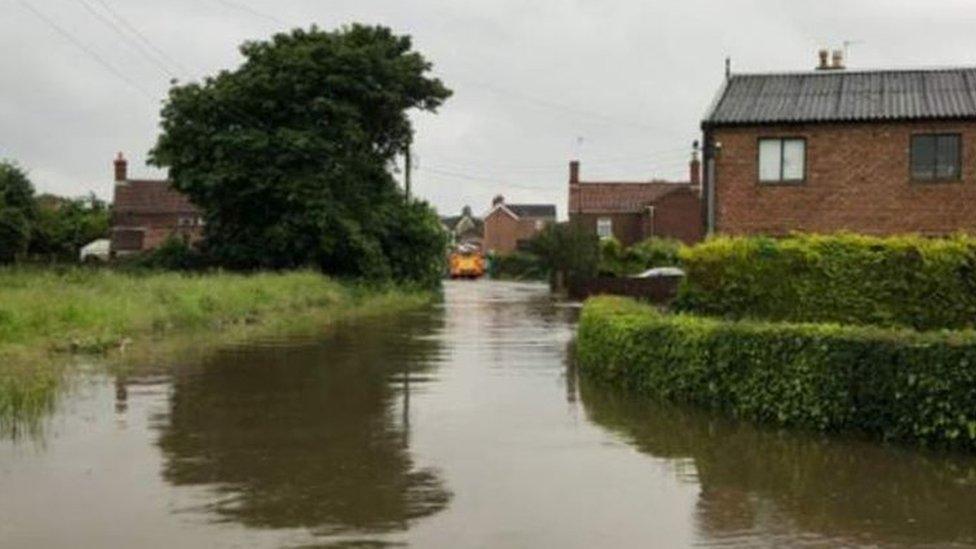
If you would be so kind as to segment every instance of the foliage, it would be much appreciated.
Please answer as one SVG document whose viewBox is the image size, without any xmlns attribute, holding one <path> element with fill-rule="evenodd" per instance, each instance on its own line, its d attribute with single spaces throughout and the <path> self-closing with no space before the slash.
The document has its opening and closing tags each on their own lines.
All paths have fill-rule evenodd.
<svg viewBox="0 0 976 549">
<path fill-rule="evenodd" d="M 26 173 L 17 165 L 8 161 L 0 161 L 0 264 L 10 263 L 27 252 L 31 234 L 31 230 L 36 214 L 36 207 L 34 201 L 34 188 Z"/>
<path fill-rule="evenodd" d="M 567 281 L 588 279 L 596 275 L 600 257 L 599 239 L 595 234 L 576 224 L 570 223 L 548 224 L 538 235 L 527 243 L 527 250 L 538 257 L 545 268 L 550 274 L 560 272 L 565 274 Z"/>
<path fill-rule="evenodd" d="M 158 247 L 150 251 L 135 256 L 128 260 L 122 260 L 121 267 L 129 269 L 133 268 L 142 269 L 176 271 L 196 271 L 204 269 L 208 266 L 205 256 L 198 250 L 179 237 L 172 235 Z"/>
<path fill-rule="evenodd" d="M 430 282 L 433 262 L 442 260 L 444 245 L 435 212 L 423 202 L 407 205 L 388 168 L 413 137 L 407 110 L 415 108 L 434 112 L 451 93 L 439 80 L 428 77 L 432 65 L 413 49 L 410 37 L 394 35 L 388 28 L 355 25 L 329 33 L 314 27 L 275 35 L 271 40 L 245 43 L 240 50 L 246 61 L 236 70 L 223 72 L 200 83 L 173 86 L 162 112 L 162 133 L 150 157 L 154 164 L 168 169 L 175 186 L 206 212 L 207 253 L 223 266 L 243 269 L 315 266 L 329 274 Z"/>
<path fill-rule="evenodd" d="M 11 268 L 0 271 L 0 362 L 10 353 L 38 348 L 71 351 L 103 351 L 129 338 L 179 331 L 220 328 L 242 323 L 254 323 L 311 313 L 332 312 L 386 292 L 384 288 L 360 288 L 337 282 L 314 272 L 300 271 L 279 274 L 267 273 L 248 275 L 221 273 L 194 275 L 174 273 L 131 272 L 74 267 L 61 269 Z"/>
<path fill-rule="evenodd" d="M 510 254 L 492 256 L 489 263 L 490 267 L 490 274 L 492 278 L 512 280 L 543 280 L 547 279 L 549 272 L 546 266 L 538 256 L 530 253 L 516 251 Z"/>
<path fill-rule="evenodd" d="M 941 239 L 906 236 L 885 238 L 841 234 L 829 236 L 796 235 L 780 240 L 763 237 L 740 238 L 720 237 L 681 251 L 681 258 L 687 277 L 676 306 L 681 310 L 730 318 L 749 318 L 806 322 L 836 322 L 848 324 L 872 324 L 930 329 L 972 327 L 976 318 L 976 239 L 963 236 Z"/>
<path fill-rule="evenodd" d="M 32 230 L 29 251 L 32 256 L 61 261 L 77 261 L 81 248 L 94 240 L 108 237 L 110 217 L 108 205 L 93 194 L 87 197 L 72 199 L 49 195 L 38 196 L 37 216 Z"/>
<path fill-rule="evenodd" d="M 638 274 L 652 268 L 671 266 L 676 266 L 680 265 L 679 250 L 682 246 L 679 240 L 653 237 L 626 248 L 613 238 L 606 238 L 601 241 L 601 258 L 599 270 L 601 274 L 620 277 Z"/>
<path fill-rule="evenodd" d="M 826 431 L 855 430 L 880 437 L 976 450 L 976 332 L 921 332 L 865 326 L 737 322 L 682 315 L 668 315 L 623 298 L 600 298 L 589 301 L 582 312 L 577 348 L 581 368 L 603 379 L 611 380 L 654 397 L 728 411 L 741 418 L 774 424 Z"/>
</svg>

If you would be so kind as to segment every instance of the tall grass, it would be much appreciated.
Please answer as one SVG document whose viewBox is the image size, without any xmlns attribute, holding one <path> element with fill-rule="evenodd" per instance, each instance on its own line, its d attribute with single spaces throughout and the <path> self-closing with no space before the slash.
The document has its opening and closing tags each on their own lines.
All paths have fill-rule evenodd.
<svg viewBox="0 0 976 549">
<path fill-rule="evenodd" d="M 281 332 L 318 328 L 327 323 L 358 316 L 390 313 L 421 305 L 431 299 L 428 293 L 392 288 L 374 288 L 339 282 L 310 271 L 243 275 L 223 273 L 200 274 L 158 273 L 131 273 L 79 268 L 62 269 L 10 268 L 0 270 L 0 431 L 4 431 L 4 418 L 47 407 L 62 370 L 52 358 L 68 353 L 104 353 L 131 347 L 148 347 L 147 342 L 160 336 L 197 333 L 248 332 L 265 329 Z"/>
</svg>

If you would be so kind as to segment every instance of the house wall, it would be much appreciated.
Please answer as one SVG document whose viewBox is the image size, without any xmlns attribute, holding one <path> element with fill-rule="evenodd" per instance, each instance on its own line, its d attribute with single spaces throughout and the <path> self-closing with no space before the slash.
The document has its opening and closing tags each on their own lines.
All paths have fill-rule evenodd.
<svg viewBox="0 0 976 549">
<path fill-rule="evenodd" d="M 570 213 L 570 221 L 579 224 L 588 231 L 596 233 L 599 218 L 611 218 L 614 238 L 626 247 L 652 237 L 674 238 L 690 244 L 702 240 L 704 233 L 704 227 L 701 211 L 701 202 L 697 193 L 688 190 L 673 192 L 657 200 L 654 204 L 653 216 L 643 213 Z"/>
<path fill-rule="evenodd" d="M 535 236 L 539 231 L 536 218 L 528 218 L 516 219 L 501 209 L 497 209 L 485 218 L 483 249 L 492 252 L 503 255 L 509 254 L 516 251 L 520 240 L 528 240 Z"/>
<path fill-rule="evenodd" d="M 203 238 L 203 227 L 197 223 L 199 213 L 173 214 L 140 214 L 120 212 L 113 215 L 112 224 L 111 249 L 115 252 L 121 253 L 145 251 L 154 249 L 162 245 L 172 234 L 184 239 L 191 243 L 197 242 Z M 132 229 L 139 229 L 143 234 L 141 241 L 142 248 L 135 248 L 136 243 L 140 240 L 132 237 Z M 180 218 L 193 219 L 193 225 L 180 225 Z"/>
<path fill-rule="evenodd" d="M 650 227 L 646 234 L 650 235 L 677 239 L 687 244 L 693 244 L 702 240 L 704 236 L 704 221 L 702 215 L 700 196 L 697 191 L 689 190 L 673 192 L 655 201 L 653 219 L 650 223 Z"/>
<path fill-rule="evenodd" d="M 571 223 L 578 224 L 587 231 L 596 234 L 599 218 L 611 218 L 613 237 L 626 247 L 645 239 L 646 230 L 646 215 L 635 213 L 570 213 L 569 218 Z"/>
<path fill-rule="evenodd" d="M 737 234 L 755 233 L 782 234 L 792 231 L 827 233 L 843 230 L 869 234 L 891 234 L 913 232 L 936 235 L 961 231 L 976 232 L 976 122 L 905 122 L 897 123 L 790 125 L 767 127 L 714 128 L 711 135 L 722 145 L 716 160 L 716 231 Z M 910 138 L 914 133 L 957 132 L 962 135 L 962 179 L 954 182 L 914 182 L 910 175 Z M 806 182 L 794 185 L 758 183 L 758 141 L 759 137 L 802 137 L 806 139 Z"/>
</svg>

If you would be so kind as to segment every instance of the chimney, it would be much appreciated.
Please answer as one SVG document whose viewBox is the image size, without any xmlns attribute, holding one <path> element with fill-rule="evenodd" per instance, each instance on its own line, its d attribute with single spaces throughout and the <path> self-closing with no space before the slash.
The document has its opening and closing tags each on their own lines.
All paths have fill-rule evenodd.
<svg viewBox="0 0 976 549">
<path fill-rule="evenodd" d="M 580 163 L 578 160 L 574 160 L 569 163 L 569 181 L 570 185 L 579 183 Z"/>
<path fill-rule="evenodd" d="M 693 147 L 693 152 L 689 167 L 690 169 L 690 184 L 692 188 L 697 190 L 701 188 L 701 163 L 699 157 L 699 143 L 695 140 Z"/>
<path fill-rule="evenodd" d="M 820 49 L 818 53 L 819 57 L 819 65 L 817 66 L 817 70 L 828 70 L 831 68 L 829 58 L 830 52 L 826 49 Z"/>
<path fill-rule="evenodd" d="M 122 152 L 119 152 L 114 162 L 114 166 L 115 182 L 123 182 L 128 179 L 127 174 L 127 162 L 124 157 Z"/>
<path fill-rule="evenodd" d="M 831 68 L 834 70 L 841 70 L 845 68 L 844 63 L 844 57 L 843 50 L 838 50 L 832 51 L 832 63 Z"/>
</svg>

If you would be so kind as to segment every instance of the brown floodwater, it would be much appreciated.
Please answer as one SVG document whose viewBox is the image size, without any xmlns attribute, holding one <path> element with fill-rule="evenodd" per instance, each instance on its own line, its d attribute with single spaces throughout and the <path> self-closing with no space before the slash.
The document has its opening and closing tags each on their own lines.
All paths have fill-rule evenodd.
<svg viewBox="0 0 976 549">
<path fill-rule="evenodd" d="M 394 319 L 372 320 L 341 327 L 314 340 L 250 342 L 191 359 L 156 360 L 121 376 L 93 372 L 78 377 L 43 424 L 26 435 L 0 439 L 0 547 L 48 548 L 211 547 L 429 547 L 944 546 L 976 544 L 976 457 L 933 453 L 851 439 L 766 430 L 710 414 L 658 404 L 579 378 L 571 361 L 571 344 L 578 308 L 551 298 L 543 285 L 484 282 L 447 283 L 443 304 Z"/>
</svg>

